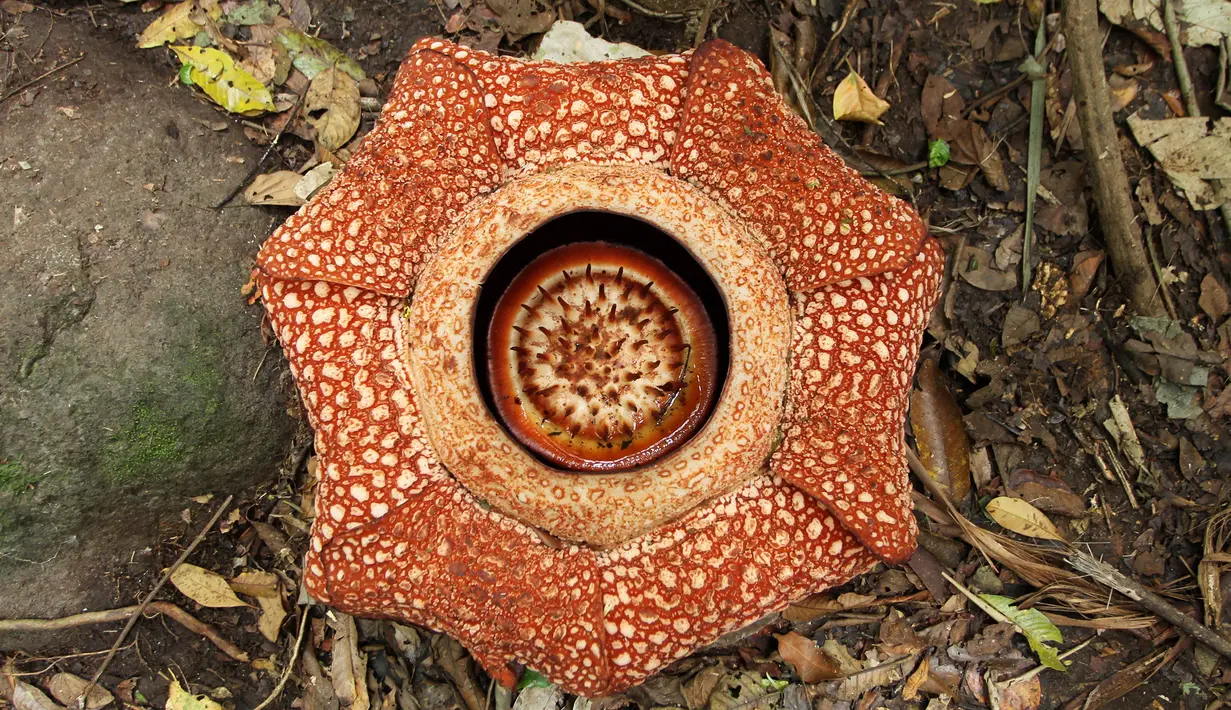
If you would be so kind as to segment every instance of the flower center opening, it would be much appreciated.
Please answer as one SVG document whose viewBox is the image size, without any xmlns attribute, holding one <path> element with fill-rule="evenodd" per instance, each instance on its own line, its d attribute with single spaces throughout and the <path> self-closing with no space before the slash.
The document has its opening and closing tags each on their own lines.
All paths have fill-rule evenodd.
<svg viewBox="0 0 1231 710">
<path fill-rule="evenodd" d="M 677 245 L 654 227 L 630 218 L 591 212 L 564 216 L 535 232 L 540 249 L 508 282 L 493 306 L 484 351 L 488 394 L 500 421 L 521 444 L 552 465 L 575 471 L 612 472 L 647 464 L 686 442 L 708 418 L 725 369 L 714 324 L 696 291 L 668 263 L 631 244 L 655 248 L 646 231 Z M 557 245 L 551 234 L 584 217 L 619 222 L 643 238 L 625 232 L 622 240 L 572 241 Z M 490 278 L 484 288 L 500 286 Z M 537 232 L 548 230 L 546 240 Z"/>
</svg>

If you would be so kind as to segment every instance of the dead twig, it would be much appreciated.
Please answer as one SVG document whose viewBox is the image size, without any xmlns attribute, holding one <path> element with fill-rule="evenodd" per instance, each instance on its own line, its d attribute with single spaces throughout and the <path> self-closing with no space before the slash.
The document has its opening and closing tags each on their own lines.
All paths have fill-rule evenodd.
<svg viewBox="0 0 1231 710">
<path fill-rule="evenodd" d="M 202 529 L 180 556 L 164 573 L 152 590 L 144 598 L 116 638 L 111 648 L 78 698 L 77 703 L 79 710 L 85 707 L 86 698 L 95 686 L 136 622 L 151 603 L 152 599 L 161 589 L 172 575 L 203 540 L 220 518 L 234 498 L 229 495 L 222 503 Z"/>
<path fill-rule="evenodd" d="M 1023 73 L 1031 79 L 1031 98 L 1028 134 L 1027 183 L 1021 266 L 1023 299 L 1031 293 L 1035 205 L 1040 182 L 1046 86 L 1047 82 L 1046 59 L 1047 45 L 1046 41 L 1045 22 L 1040 21 L 1036 36 L 1034 57 L 1028 57 L 1022 68 Z"/>
<path fill-rule="evenodd" d="M 1130 578 L 1085 552 L 1074 550 L 1067 560 L 1074 569 L 1105 586 L 1122 594 L 1156 615 L 1190 637 L 1214 650 L 1226 658 L 1231 659 L 1231 642 L 1186 614 L 1140 583 Z"/>
<path fill-rule="evenodd" d="M 254 710 L 263 710 L 275 701 L 284 689 L 292 673 L 299 656 L 300 650 L 302 646 L 310 608 L 304 607 L 301 611 L 301 617 L 298 631 L 291 657 L 284 669 L 278 683 L 268 697 L 263 700 Z"/>
<path fill-rule="evenodd" d="M 214 627 L 199 620 L 175 604 L 163 601 L 152 602 L 142 611 L 140 605 L 136 605 L 100 611 L 82 613 L 55 619 L 22 619 L 0 620 L 0 633 L 32 632 L 36 633 L 53 632 L 89 625 L 122 621 L 146 613 L 156 613 L 169 617 L 190 631 L 203 636 L 228 656 L 239 662 L 250 661 L 248 654 L 220 635 Z"/>
<path fill-rule="evenodd" d="M 696 33 L 694 38 L 693 47 L 697 48 L 704 42 L 709 29 L 712 13 L 715 7 L 717 0 L 707 0 L 701 15 Z"/>
<path fill-rule="evenodd" d="M 1089 0 L 1064 2 L 1063 19 L 1080 125 L 1085 146 L 1085 156 L 1104 237 L 1112 263 L 1136 313 L 1143 316 L 1164 317 L 1166 312 L 1154 298 L 1158 287 L 1142 242 L 1140 230 L 1134 216 L 1131 193 L 1118 145 L 1118 137 L 1109 102 L 1109 93 L 1104 70 L 1097 4 Z"/>
<path fill-rule="evenodd" d="M 76 58 L 68 61 L 56 66 L 31 80 L 17 87 L 0 98 L 1 104 L 42 80 L 79 62 L 87 56 L 84 52 Z"/>
<path fill-rule="evenodd" d="M 822 52 L 820 60 L 812 74 L 811 87 L 817 89 L 817 82 L 822 81 L 834 65 L 838 48 L 838 42 L 853 17 L 863 4 L 862 0 L 847 0 L 838 24 Z"/>
</svg>

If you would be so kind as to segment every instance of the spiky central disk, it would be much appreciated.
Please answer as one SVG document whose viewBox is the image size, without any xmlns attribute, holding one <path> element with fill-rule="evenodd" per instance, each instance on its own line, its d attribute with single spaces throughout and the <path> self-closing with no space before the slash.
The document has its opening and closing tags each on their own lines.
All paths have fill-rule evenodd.
<svg viewBox="0 0 1231 710">
<path fill-rule="evenodd" d="M 661 262 L 635 249 L 599 242 L 574 243 L 546 252 L 520 272 L 498 302 L 488 337 L 490 377 L 497 410 L 509 429 L 524 445 L 560 467 L 583 471 L 611 471 L 642 465 L 670 451 L 691 436 L 703 420 L 713 399 L 716 359 L 714 330 L 696 294 Z"/>
</svg>

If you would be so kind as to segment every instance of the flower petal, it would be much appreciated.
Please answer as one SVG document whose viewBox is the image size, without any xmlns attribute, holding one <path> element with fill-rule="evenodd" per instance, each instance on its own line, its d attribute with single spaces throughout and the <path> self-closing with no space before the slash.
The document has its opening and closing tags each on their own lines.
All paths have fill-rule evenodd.
<svg viewBox="0 0 1231 710">
<path fill-rule="evenodd" d="M 344 611 L 360 615 L 390 615 L 454 635 L 493 675 L 502 675 L 507 662 L 516 660 L 577 692 L 603 687 L 608 676 L 602 635 L 599 576 L 593 551 L 573 545 L 554 550 L 529 528 L 500 513 L 485 510 L 470 493 L 451 479 L 433 484 L 420 498 L 396 508 L 379 521 L 336 537 L 321 554 L 328 571 L 331 603 Z"/>
<path fill-rule="evenodd" d="M 938 243 L 929 238 L 905 270 L 830 285 L 814 292 L 793 294 L 796 328 L 783 443 L 770 461 L 771 470 L 824 502 L 848 530 L 881 559 L 894 563 L 907 559 L 914 549 L 916 528 L 903 449 L 903 426 L 920 339 L 937 296 L 944 258 Z"/>
<path fill-rule="evenodd" d="M 329 601 L 318 553 L 336 533 L 362 525 L 406 501 L 417 497 L 431 484 L 448 477 L 435 458 L 420 427 L 419 407 L 396 353 L 393 329 L 389 326 L 392 312 L 400 306 L 397 300 L 368 291 L 320 282 L 261 279 L 261 295 L 274 329 L 283 346 L 313 428 L 319 464 L 312 545 L 308 554 L 305 579 L 310 591 L 322 601 Z"/>
<path fill-rule="evenodd" d="M 267 240 L 257 258 L 258 266 L 268 275 L 286 279 L 317 280 L 361 287 L 388 295 L 407 296 L 426 259 L 438 249 L 450 226 L 475 197 L 496 188 L 502 182 L 502 170 L 474 74 L 450 58 L 431 50 L 418 50 L 404 62 L 377 127 L 367 137 L 334 184 L 316 196 Z"/>
<path fill-rule="evenodd" d="M 606 692 L 619 690 L 639 682 L 690 652 L 818 590 L 840 583 L 867 570 L 877 561 L 817 500 L 780 479 L 762 475 L 732 494 L 724 495 L 684 516 L 600 557 L 604 617 L 612 685 Z"/>
<path fill-rule="evenodd" d="M 568 162 L 641 164 L 665 169 L 678 129 L 689 62 L 687 54 L 570 64 L 500 57 L 437 39 L 424 39 L 417 45 L 447 54 L 473 71 L 482 87 L 491 126 L 500 153 L 510 170 L 532 170 Z"/>
<path fill-rule="evenodd" d="M 841 161 L 775 93 L 770 76 L 756 58 L 722 40 L 710 40 L 694 53 L 686 93 L 682 127 L 671 161 L 671 173 L 693 183 L 746 220 L 766 243 L 792 291 L 806 291 L 847 279 L 901 269 L 918 251 L 926 228 L 912 207 L 878 189 Z"/>
</svg>

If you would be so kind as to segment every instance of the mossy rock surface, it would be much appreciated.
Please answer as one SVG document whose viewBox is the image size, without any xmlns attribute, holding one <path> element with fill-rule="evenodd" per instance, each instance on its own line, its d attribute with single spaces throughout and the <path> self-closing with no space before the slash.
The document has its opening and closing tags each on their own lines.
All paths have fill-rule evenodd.
<svg viewBox="0 0 1231 710">
<path fill-rule="evenodd" d="M 270 478 L 287 453 L 293 419 L 286 414 L 286 380 L 280 353 L 262 341 L 260 305 L 249 306 L 241 293 L 258 246 L 283 214 L 251 207 L 210 208 L 244 178 L 259 153 L 233 124 L 221 132 L 209 128 L 223 117 L 180 87 L 167 87 L 166 70 L 153 54 L 136 54 L 105 38 L 94 38 L 85 58 L 37 93 L 31 105 L 9 104 L 0 137 L 0 327 L 0 535 L 0 617 L 54 612 L 75 605 L 75 561 L 104 548 L 118 553 L 166 535 L 158 526 L 191 505 L 189 497 L 235 492 Z M 47 599 L 11 590 L 48 587 Z M 75 106 L 79 119 L 68 119 L 61 106 Z M 54 53 L 58 30 L 47 49 Z"/>
</svg>

